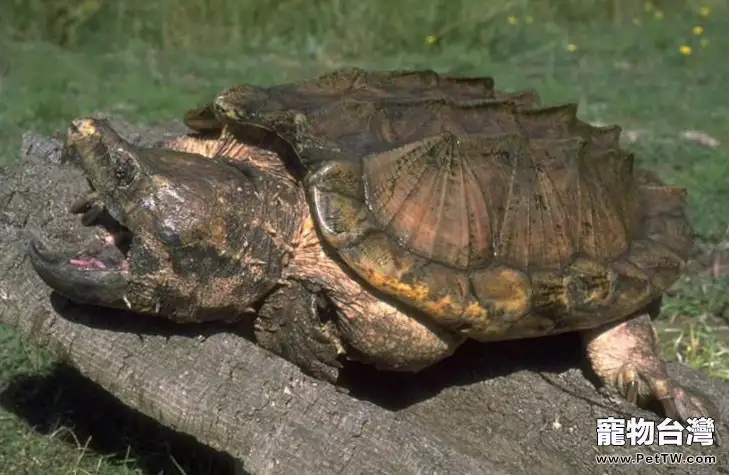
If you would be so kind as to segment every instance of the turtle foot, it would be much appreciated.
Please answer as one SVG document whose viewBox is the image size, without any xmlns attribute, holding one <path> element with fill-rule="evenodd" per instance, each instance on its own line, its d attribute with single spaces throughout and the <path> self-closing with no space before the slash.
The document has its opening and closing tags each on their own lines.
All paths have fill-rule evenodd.
<svg viewBox="0 0 729 475">
<path fill-rule="evenodd" d="M 660 402 L 666 417 L 684 422 L 691 418 L 708 417 L 715 417 L 718 411 L 711 401 L 705 396 L 692 389 L 684 387 L 662 374 L 653 374 L 648 370 L 642 370 L 633 363 L 627 363 L 620 368 L 614 386 L 631 404 L 642 405 L 652 399 Z"/>
<path fill-rule="evenodd" d="M 710 417 L 716 419 L 718 412 L 713 403 L 705 396 L 672 380 L 668 373 L 666 364 L 661 355 L 658 335 L 652 324 L 650 315 L 646 313 L 620 323 L 584 332 L 587 344 L 587 354 L 595 372 L 605 384 L 614 388 L 631 403 L 643 407 L 653 401 L 658 401 L 661 405 L 666 417 L 684 422 L 691 418 Z"/>
</svg>

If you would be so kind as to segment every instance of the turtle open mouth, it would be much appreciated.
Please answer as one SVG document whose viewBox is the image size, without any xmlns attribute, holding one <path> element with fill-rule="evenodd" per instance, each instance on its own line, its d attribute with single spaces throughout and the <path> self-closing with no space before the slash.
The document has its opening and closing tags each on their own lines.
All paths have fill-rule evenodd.
<svg viewBox="0 0 729 475">
<path fill-rule="evenodd" d="M 77 157 L 90 188 L 70 206 L 70 213 L 80 215 L 81 223 L 95 228 L 95 239 L 85 240 L 88 245 L 65 252 L 48 248 L 38 241 L 31 242 L 28 252 L 31 263 L 42 280 L 54 290 L 75 302 L 105 307 L 129 309 L 139 313 L 157 313 L 161 297 L 170 301 L 169 280 L 172 275 L 177 276 L 176 285 L 198 281 L 201 269 L 212 275 L 232 267 L 239 268 L 239 262 L 219 253 L 213 245 L 228 246 L 229 228 L 244 229 L 233 224 L 242 219 L 233 204 L 241 202 L 244 193 L 253 188 L 248 177 L 229 162 L 227 157 L 245 157 L 247 147 L 234 141 L 183 135 L 147 146 L 136 146 L 119 135 L 105 119 L 81 118 L 73 121 L 67 132 L 65 147 L 69 156 Z M 178 303 L 170 302 L 165 311 Z"/>
<path fill-rule="evenodd" d="M 112 212 L 103 202 L 89 180 L 91 190 L 71 204 L 69 213 L 81 215 L 82 225 L 96 227 L 95 237 L 84 249 L 67 251 L 58 251 L 50 249 L 37 239 L 31 241 L 28 252 L 31 263 L 43 281 L 52 288 L 79 303 L 121 308 L 125 308 L 125 298 L 130 270 L 130 255 L 133 245 L 134 234 L 114 217 Z"/>
</svg>

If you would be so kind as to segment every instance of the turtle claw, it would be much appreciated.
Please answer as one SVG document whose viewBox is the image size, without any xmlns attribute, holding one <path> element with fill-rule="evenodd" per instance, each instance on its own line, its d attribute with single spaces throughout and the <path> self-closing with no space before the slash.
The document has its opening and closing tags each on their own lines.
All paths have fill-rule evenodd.
<svg viewBox="0 0 729 475">
<path fill-rule="evenodd" d="M 638 383 L 635 379 L 628 384 L 625 396 L 628 401 L 632 404 L 636 405 L 638 402 L 639 391 L 638 388 Z"/>
<path fill-rule="evenodd" d="M 667 378 L 652 376 L 648 370 L 641 371 L 632 363 L 628 363 L 621 368 L 616 377 L 616 387 L 631 404 L 640 405 L 652 399 L 656 399 L 661 403 L 666 417 L 684 421 L 692 417 L 712 417 L 717 411 L 711 402 L 705 397 L 696 392 L 679 385 Z"/>
<path fill-rule="evenodd" d="M 689 418 L 702 417 L 711 417 L 716 419 L 719 410 L 704 396 L 693 390 L 681 386 L 667 378 L 651 376 L 649 371 L 641 371 L 632 363 L 628 363 L 621 368 L 617 375 L 617 388 L 629 403 L 636 405 L 642 405 L 652 399 L 659 401 L 663 409 L 665 416 L 678 421 L 686 422 Z"/>
<path fill-rule="evenodd" d="M 667 397 L 660 399 L 667 417 L 671 417 L 672 419 L 685 421 L 690 418 L 697 417 L 709 417 L 717 419 L 719 411 L 713 403 L 706 397 L 693 390 L 677 385 L 672 385 L 672 394 Z"/>
<path fill-rule="evenodd" d="M 704 417 L 711 418 L 718 422 L 719 418 L 719 412 L 715 405 L 705 396 L 693 390 L 674 384 L 670 395 L 659 399 L 662 405 L 666 417 L 683 422 L 687 422 L 690 418 L 697 418 Z M 721 445 L 720 431 L 717 431 L 713 433 L 714 442 L 717 446 Z"/>
<path fill-rule="evenodd" d="M 665 416 L 678 421 L 685 422 L 692 418 L 709 417 L 718 420 L 718 410 L 707 397 L 681 385 L 671 379 L 660 351 L 659 341 L 648 314 L 643 314 L 627 321 L 586 333 L 588 356 L 596 373 L 604 383 L 615 388 L 630 403 L 644 408 L 652 401 L 660 402 Z"/>
<path fill-rule="evenodd" d="M 103 207 L 103 203 L 100 196 L 98 192 L 94 191 L 90 191 L 77 199 L 71 204 L 69 208 L 69 212 L 73 214 L 80 214 L 85 212 L 94 207 L 96 207 L 100 204 Z"/>
<path fill-rule="evenodd" d="M 660 400 L 661 404 L 663 408 L 665 416 L 672 419 L 677 420 L 683 420 L 688 419 L 689 416 L 684 415 L 684 417 L 682 417 L 678 408 L 676 401 L 674 397 L 667 397 Z"/>
<path fill-rule="evenodd" d="M 106 206 L 98 192 L 92 190 L 77 199 L 70 205 L 69 210 L 71 214 L 81 214 L 81 222 L 83 226 L 91 226 L 97 222 L 97 221 L 106 210 Z"/>
<path fill-rule="evenodd" d="M 82 213 L 81 220 L 82 225 L 87 226 L 93 225 L 105 210 L 104 204 L 95 203 L 86 211 Z"/>
</svg>

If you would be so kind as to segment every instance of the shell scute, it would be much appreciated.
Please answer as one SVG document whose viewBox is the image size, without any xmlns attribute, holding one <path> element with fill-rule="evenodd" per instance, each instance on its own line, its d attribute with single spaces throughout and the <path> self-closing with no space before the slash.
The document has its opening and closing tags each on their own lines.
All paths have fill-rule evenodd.
<svg viewBox="0 0 729 475">
<path fill-rule="evenodd" d="M 666 186 L 650 173 L 635 168 L 633 155 L 619 146 L 619 126 L 596 127 L 578 119 L 576 104 L 540 107 L 538 95 L 530 91 L 507 93 L 495 90 L 492 79 L 443 77 L 431 71 L 376 73 L 350 68 L 307 81 L 265 89 L 248 87 L 222 94 L 214 104 L 218 120 L 233 127 L 248 123 L 273 131 L 290 144 L 293 157 L 284 155 L 283 160 L 300 160 L 308 172 L 302 177 L 315 221 L 323 232 L 324 240 L 363 281 L 393 299 L 414 308 L 450 330 L 483 340 L 526 337 L 589 328 L 629 315 L 662 294 L 680 275 L 693 243 L 693 232 L 684 214 L 685 200 L 681 189 Z"/>
</svg>

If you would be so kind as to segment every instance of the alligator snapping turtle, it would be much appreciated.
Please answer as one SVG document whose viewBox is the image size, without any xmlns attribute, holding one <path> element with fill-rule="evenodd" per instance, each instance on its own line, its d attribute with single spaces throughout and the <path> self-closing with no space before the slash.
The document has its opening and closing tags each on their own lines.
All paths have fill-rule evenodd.
<svg viewBox="0 0 729 475">
<path fill-rule="evenodd" d="M 468 337 L 482 342 L 520 339 L 574 331 L 581 331 L 594 372 L 635 404 L 659 399 L 667 415 L 677 420 L 716 412 L 709 400 L 669 379 L 651 320 L 665 290 L 679 278 L 693 244 L 693 232 L 684 214 L 685 190 L 665 185 L 648 172 L 634 169 L 633 155 L 619 146 L 620 127 L 597 128 L 577 119 L 575 104 L 541 108 L 534 93 L 506 94 L 495 91 L 491 79 L 443 77 L 431 72 L 371 73 L 350 68 L 308 81 L 265 89 L 247 85 L 227 89 L 210 104 L 190 112 L 185 121 L 200 133 L 174 139 L 158 148 L 139 148 L 125 141 L 103 120 L 76 119 L 67 134 L 67 148 L 79 155 L 93 191 L 71 207 L 90 224 L 105 221 L 117 254 L 72 256 L 51 251 L 35 240 L 28 251 L 33 265 L 45 282 L 74 301 L 162 316 L 180 322 L 254 318 L 258 343 L 321 378 L 335 381 L 342 355 L 390 370 L 416 371 L 447 357 Z M 253 145 L 264 137 L 278 140 L 286 146 L 278 154 Z"/>
</svg>

